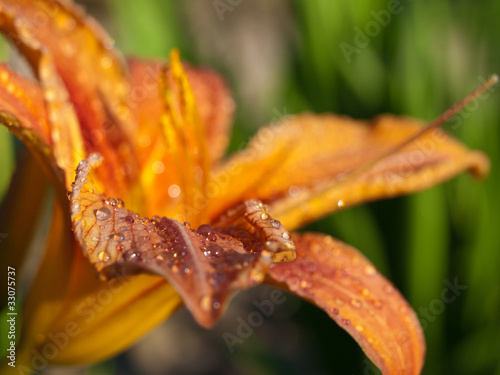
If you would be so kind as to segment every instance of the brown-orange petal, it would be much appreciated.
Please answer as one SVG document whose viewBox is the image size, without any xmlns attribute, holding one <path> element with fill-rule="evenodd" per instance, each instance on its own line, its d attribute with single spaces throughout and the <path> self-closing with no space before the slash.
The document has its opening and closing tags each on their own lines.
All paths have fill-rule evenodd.
<svg viewBox="0 0 500 375">
<path fill-rule="evenodd" d="M 361 174 L 356 174 L 356 168 L 362 168 L 402 143 L 420 130 L 426 124 L 422 121 L 403 117 L 384 115 L 369 121 L 361 121 L 339 116 L 305 114 L 286 118 L 259 131 L 247 149 L 231 158 L 217 170 L 214 179 L 225 182 L 218 186 L 217 196 L 210 201 L 210 215 L 215 216 L 242 199 L 260 199 L 271 206 L 272 212 L 290 230 L 335 211 L 367 201 L 415 192 L 437 184 L 465 170 L 470 170 L 482 176 L 488 171 L 488 160 L 482 153 L 471 151 L 443 131 L 435 130 L 426 134 L 411 144 L 387 157 Z"/>
<path fill-rule="evenodd" d="M 274 264 L 269 272 L 270 283 L 276 283 L 293 293 L 312 302 L 321 308 L 356 340 L 366 354 L 381 371 L 384 375 L 395 374 L 419 375 L 424 362 L 425 342 L 421 327 L 413 310 L 404 298 L 386 278 L 380 274 L 370 262 L 357 250 L 326 235 L 310 233 L 292 235 L 297 251 L 297 258 L 294 262 Z"/>
<path fill-rule="evenodd" d="M 190 228 L 189 224 L 164 217 L 145 218 L 123 207 L 123 202 L 116 198 L 105 198 L 92 183 L 92 170 L 102 162 L 102 158 L 96 153 L 80 163 L 71 197 L 71 213 L 75 235 L 90 262 L 104 278 L 112 278 L 114 274 L 124 271 L 130 274 L 151 273 L 163 276 L 174 286 L 199 323 L 205 326 L 211 326 L 223 311 L 229 296 L 234 292 L 262 282 L 275 254 L 294 251 L 294 247 L 289 235 L 281 224 L 272 219 L 261 202 L 255 201 L 246 202 L 241 208 L 231 212 L 213 227 L 207 224 L 202 225 L 196 230 Z"/>
</svg>

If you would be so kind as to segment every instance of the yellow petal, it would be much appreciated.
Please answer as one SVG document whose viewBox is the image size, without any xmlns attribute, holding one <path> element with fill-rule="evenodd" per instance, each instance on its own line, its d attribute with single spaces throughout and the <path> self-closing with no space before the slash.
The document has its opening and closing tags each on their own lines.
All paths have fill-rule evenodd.
<svg viewBox="0 0 500 375">
<path fill-rule="evenodd" d="M 180 299 L 163 278 L 144 275 L 136 277 L 126 277 L 118 274 L 116 279 L 106 282 L 99 280 L 94 270 L 83 257 L 81 249 L 75 246 L 72 232 L 68 227 L 71 220 L 56 206 L 50 234 L 39 270 L 28 296 L 23 312 L 23 339 L 19 346 L 19 364 L 39 371 L 48 363 L 74 364 L 96 362 L 107 358 L 123 350 L 152 328 L 167 318 L 180 304 Z"/>
<path fill-rule="evenodd" d="M 8 265 L 20 271 L 31 241 L 33 237 L 39 213 L 43 207 L 43 200 L 46 195 L 48 185 L 43 171 L 31 156 L 29 156 L 19 161 L 8 191 L 2 202 L 0 220 L 0 232 L 7 235 L 5 238 L 1 238 L 2 251 L 0 251 L 0 264 L 4 265 Z M 4 288 L 2 301 L 7 302 L 7 290 Z"/>
<path fill-rule="evenodd" d="M 321 308 L 356 340 L 366 354 L 385 375 L 394 374 L 418 375 L 422 369 L 425 351 L 425 344 L 422 330 L 416 316 L 411 307 L 389 281 L 384 278 L 363 255 L 353 248 L 328 236 L 320 234 L 307 233 L 291 237 L 297 248 L 297 259 L 293 262 L 276 264 L 270 269 L 269 274 L 273 283 L 277 282 L 286 289 L 316 304 Z"/>
</svg>

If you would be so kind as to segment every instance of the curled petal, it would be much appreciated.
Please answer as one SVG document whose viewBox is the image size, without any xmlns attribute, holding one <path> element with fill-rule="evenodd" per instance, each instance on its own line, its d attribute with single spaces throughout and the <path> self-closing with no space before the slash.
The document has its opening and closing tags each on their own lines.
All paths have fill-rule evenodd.
<svg viewBox="0 0 500 375">
<path fill-rule="evenodd" d="M 273 260 L 274 255 L 284 251 L 290 252 L 295 249 L 289 235 L 282 226 L 268 215 L 262 203 L 256 201 L 246 202 L 244 206 L 231 212 L 218 223 L 216 229 L 206 223 L 194 231 L 188 224 L 164 217 L 147 218 L 125 209 L 120 199 L 104 197 L 93 184 L 91 170 L 100 164 L 102 160 L 96 153 L 80 163 L 71 197 L 71 211 L 74 231 L 85 255 L 104 278 L 112 278 L 115 273 L 124 271 L 130 274 L 151 273 L 163 276 L 174 286 L 199 323 L 210 327 L 220 315 L 229 296 L 235 291 L 260 283 Z"/>
<path fill-rule="evenodd" d="M 261 129 L 247 149 L 237 155 L 219 168 L 216 179 L 226 181 L 218 191 L 219 195 L 211 201 L 210 214 L 215 217 L 228 206 L 236 204 L 241 197 L 259 199 L 270 205 L 273 213 L 290 230 L 334 211 L 367 201 L 415 192 L 435 185 L 465 170 L 469 170 L 480 176 L 488 172 L 488 160 L 482 153 L 470 151 L 443 131 L 435 130 L 421 136 L 418 140 L 386 157 L 368 169 L 364 169 L 376 160 L 420 131 L 425 123 L 414 119 L 385 115 L 368 122 L 330 115 L 319 115 L 306 114 L 287 118 L 269 127 Z M 267 167 L 258 168 L 259 164 Z"/>
<path fill-rule="evenodd" d="M 48 145 L 52 145 L 52 141 L 50 133 L 50 127 L 48 121 L 48 116 L 45 107 L 43 93 L 40 87 L 36 82 L 21 76 L 7 67 L 5 64 L 0 64 L 0 109 L 11 114 L 17 118 L 24 128 L 28 129 L 32 129 L 38 133 L 41 140 Z"/>
<path fill-rule="evenodd" d="M 125 65 L 120 56 L 114 49 L 114 42 L 79 6 L 67 1 L 23 0 L 19 1 L 1 0 L 0 15 L 3 21 L 0 25 L 0 30 L 8 37 L 27 59 L 41 82 L 43 89 L 51 124 L 51 137 L 54 142 L 56 158 L 61 167 L 66 171 L 68 188 L 73 178 L 75 169 L 79 161 L 92 151 L 98 151 L 105 155 L 108 161 L 106 171 L 100 172 L 102 181 L 109 181 L 115 192 L 123 192 L 135 170 L 133 159 L 132 145 L 134 127 L 129 125 L 131 117 L 125 104 L 128 87 L 125 77 Z"/>
<path fill-rule="evenodd" d="M 411 307 L 389 281 L 385 279 L 363 255 L 353 248 L 341 242 L 320 234 L 307 233 L 302 235 L 298 234 L 292 237 L 297 248 L 297 258 L 295 262 L 275 264 L 268 272 L 272 281 L 279 284 L 293 293 L 312 302 L 321 308 L 356 340 L 366 354 L 384 374 L 420 374 L 424 359 L 425 345 L 423 334 L 417 318 Z"/>
</svg>

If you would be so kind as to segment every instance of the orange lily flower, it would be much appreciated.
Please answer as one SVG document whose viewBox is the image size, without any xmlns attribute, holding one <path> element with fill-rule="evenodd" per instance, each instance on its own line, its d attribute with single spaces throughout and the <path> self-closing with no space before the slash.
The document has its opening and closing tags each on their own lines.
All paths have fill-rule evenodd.
<svg viewBox="0 0 500 375">
<path fill-rule="evenodd" d="M 24 304 L 22 337 L 18 343 L 17 370 L 26 373 L 43 369 L 48 363 L 75 364 L 101 361 L 123 350 L 168 317 L 184 303 L 199 323 L 209 328 L 220 317 L 233 293 L 265 281 L 280 287 L 320 306 L 359 343 L 366 354 L 384 374 L 419 374 L 424 362 L 425 344 L 421 328 L 413 310 L 391 283 L 356 249 L 319 233 L 289 233 L 318 218 L 366 201 L 415 192 L 444 181 L 467 169 L 480 177 L 488 172 L 488 159 L 480 152 L 470 151 L 444 132 L 432 128 L 422 131 L 425 122 L 386 114 L 368 122 L 332 115 L 305 114 L 288 117 L 259 131 L 247 148 L 223 161 L 234 104 L 222 80 L 214 72 L 182 65 L 176 50 L 171 55 L 169 67 L 160 61 L 123 60 L 110 37 L 78 7 L 67 1 L 0 0 L 0 28 L 27 60 L 37 80 L 23 77 L 5 65 L 0 65 L 0 121 L 27 145 L 53 184 L 58 197 L 40 267 Z M 39 171 L 30 164 L 18 177 L 16 188 L 11 190 L 6 215 L 11 234 L 33 223 L 12 213 L 26 209 L 25 186 L 42 180 Z M 12 235 L 6 239 L 7 250 L 1 262 L 17 267 L 23 260 L 29 240 Z M 31 206 L 39 207 L 36 199 L 28 197 Z"/>
</svg>

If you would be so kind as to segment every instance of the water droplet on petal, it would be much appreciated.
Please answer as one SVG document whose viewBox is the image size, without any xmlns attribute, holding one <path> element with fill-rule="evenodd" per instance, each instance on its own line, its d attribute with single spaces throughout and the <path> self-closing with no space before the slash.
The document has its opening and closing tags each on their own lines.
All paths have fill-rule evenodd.
<svg viewBox="0 0 500 375">
<path fill-rule="evenodd" d="M 386 292 L 388 294 L 393 294 L 394 292 L 394 288 L 390 285 L 385 285 L 384 288 L 384 292 Z"/>
<path fill-rule="evenodd" d="M 275 228 L 279 228 L 281 224 L 280 221 L 276 220 L 272 220 L 271 223 L 271 225 Z"/>
<path fill-rule="evenodd" d="M 283 231 L 282 237 L 287 240 L 290 239 L 290 235 L 286 230 L 284 233 Z"/>
<path fill-rule="evenodd" d="M 359 300 L 355 299 L 351 299 L 351 301 L 350 302 L 353 307 L 358 308 L 358 309 L 362 307 L 362 303 Z"/>
<path fill-rule="evenodd" d="M 177 198 L 181 194 L 181 190 L 179 186 L 175 184 L 172 184 L 168 189 L 168 195 L 172 198 Z"/>
<path fill-rule="evenodd" d="M 296 186 L 291 186 L 288 191 L 290 196 L 293 197 L 294 197 L 298 196 L 300 192 L 300 188 Z"/>
<path fill-rule="evenodd" d="M 101 221 L 109 219 L 111 216 L 111 211 L 106 207 L 100 207 L 95 213 L 96 218 Z"/>
<path fill-rule="evenodd" d="M 342 199 L 338 201 L 337 204 L 338 208 L 340 208 L 344 207 L 344 203 L 345 204 L 343 200 Z"/>
<path fill-rule="evenodd" d="M 122 233 L 116 233 L 113 237 L 114 240 L 118 242 L 122 242 L 125 238 L 124 234 Z"/>
<path fill-rule="evenodd" d="M 134 219 L 133 216 L 129 215 L 127 215 L 126 217 L 125 215 L 124 221 L 130 224 L 134 223 Z"/>
<path fill-rule="evenodd" d="M 376 271 L 374 267 L 370 265 L 368 265 L 364 267 L 364 273 L 369 276 L 372 276 L 376 274 Z"/>
<path fill-rule="evenodd" d="M 311 287 L 312 285 L 311 283 L 306 281 L 307 280 L 302 280 L 300 283 L 300 288 L 304 290 L 305 289 L 307 289 Z"/>
<path fill-rule="evenodd" d="M 203 224 L 198 227 L 197 232 L 201 235 L 206 237 L 213 233 L 214 230 L 212 226 L 208 224 Z"/>
<path fill-rule="evenodd" d="M 267 220 L 269 217 L 270 216 L 266 213 L 262 213 L 261 215 L 261 219 L 263 220 Z"/>
<path fill-rule="evenodd" d="M 99 260 L 104 261 L 108 260 L 109 258 L 109 256 L 105 253 L 107 252 L 102 251 L 104 252 L 100 252 L 98 255 Z"/>
</svg>

